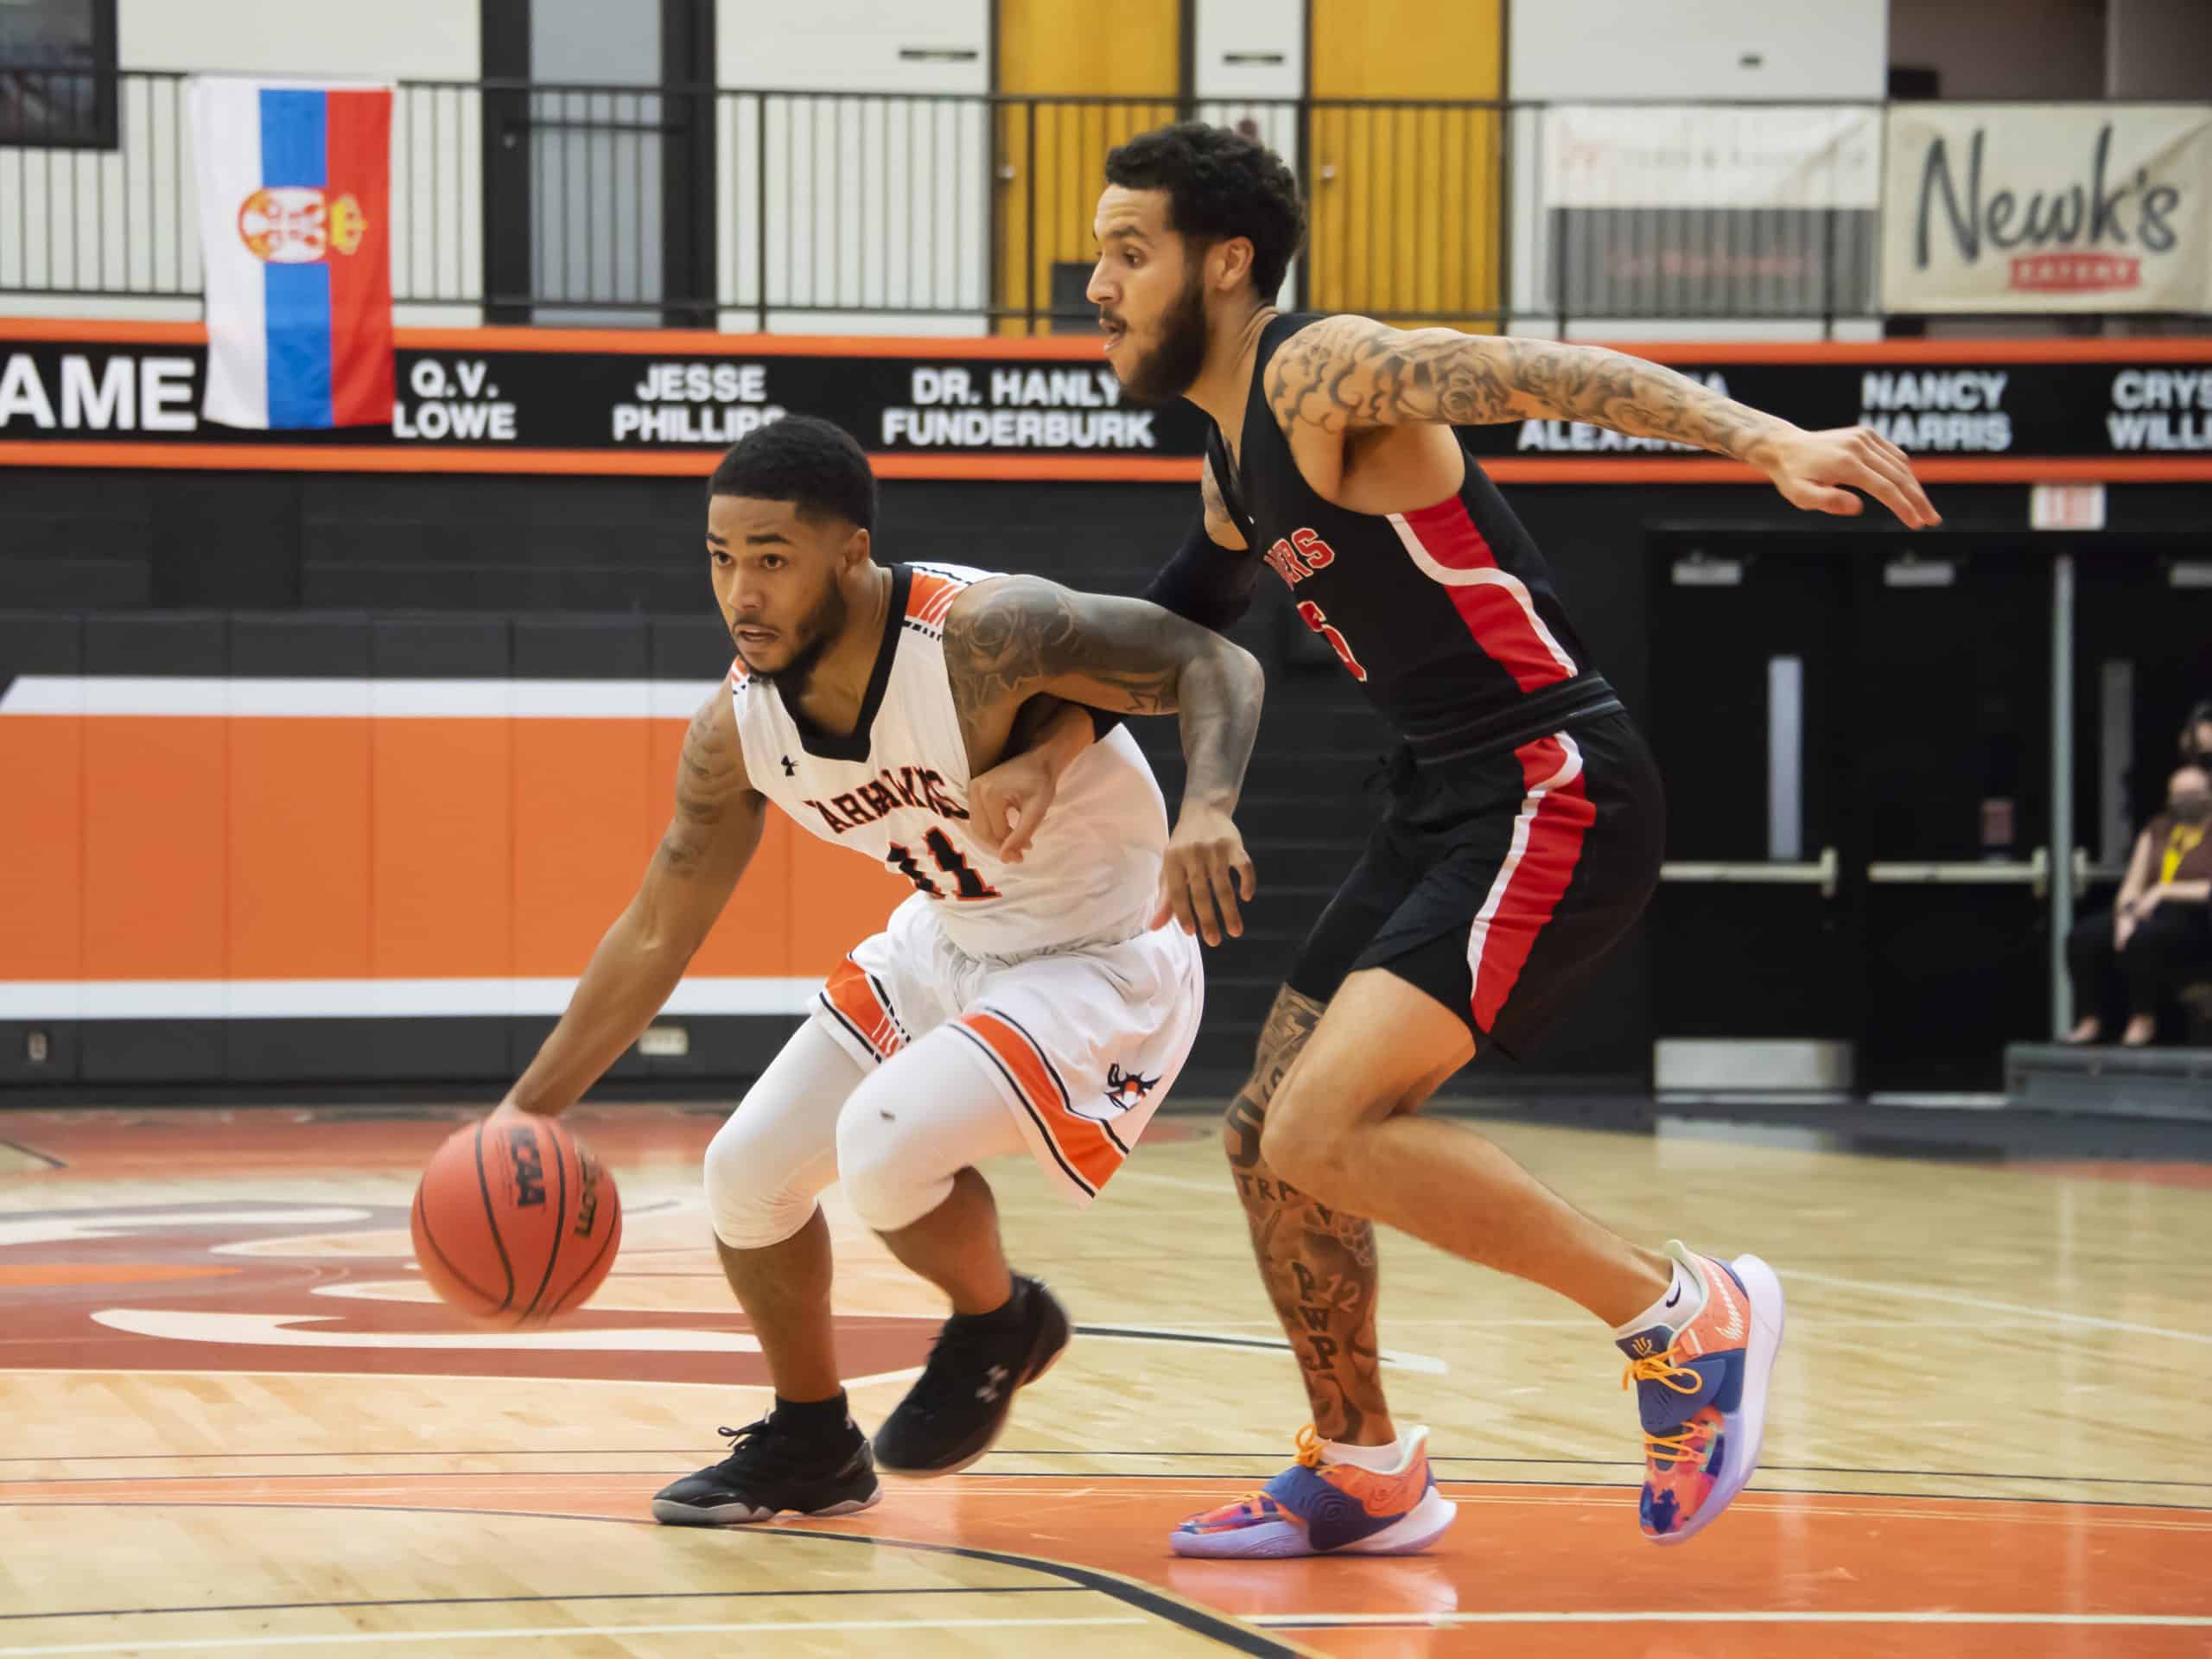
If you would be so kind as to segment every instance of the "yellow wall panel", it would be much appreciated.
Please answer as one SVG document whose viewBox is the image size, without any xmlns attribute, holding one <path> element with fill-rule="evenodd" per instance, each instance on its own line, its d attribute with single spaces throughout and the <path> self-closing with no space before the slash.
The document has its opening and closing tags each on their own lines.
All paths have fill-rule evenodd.
<svg viewBox="0 0 2212 1659">
<path fill-rule="evenodd" d="M 1001 251 L 999 264 L 1002 302 L 1038 310 L 1037 333 L 1046 333 L 1052 267 L 1058 261 L 1090 261 L 1091 221 L 1108 150 L 1133 135 L 1175 120 L 1180 69 L 1180 0 L 1129 0 L 1108 9 L 1074 0 L 1001 0 L 999 15 L 998 90 L 1006 94 L 1035 94 L 1039 103 L 1002 105 L 995 123 Z M 1096 96 L 1139 100 L 1120 105 L 1061 104 L 1052 99 Z M 1031 333 L 1025 318 L 1001 324 L 1002 333 Z"/>
<path fill-rule="evenodd" d="M 1499 232 L 1503 214 L 1502 115 L 1495 111 L 1370 102 L 1316 109 L 1309 118 L 1312 183 L 1309 295 L 1317 309 L 1356 311 L 1408 323 L 1437 314 L 1494 309 L 1500 292 Z M 1317 100 L 1495 100 L 1502 92 L 1502 0 L 1313 0 L 1313 89 Z"/>
<path fill-rule="evenodd" d="M 1312 0 L 1312 88 L 1316 98 L 1496 99 L 1502 86 L 1502 0 Z"/>
</svg>

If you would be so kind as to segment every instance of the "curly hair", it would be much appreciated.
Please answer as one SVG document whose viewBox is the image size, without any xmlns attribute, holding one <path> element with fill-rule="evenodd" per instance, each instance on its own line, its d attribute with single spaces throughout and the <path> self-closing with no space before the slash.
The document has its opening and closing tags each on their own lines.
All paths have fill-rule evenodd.
<svg viewBox="0 0 2212 1659">
<path fill-rule="evenodd" d="M 838 517 L 872 533 L 877 502 L 876 483 L 868 457 L 857 442 L 842 427 L 817 417 L 793 415 L 779 418 L 746 435 L 724 454 L 710 479 L 709 493 L 790 502 L 804 515 Z"/>
<path fill-rule="evenodd" d="M 1266 146 L 1236 131 L 1199 122 L 1184 122 L 1142 134 L 1110 150 L 1104 164 L 1109 182 L 1128 189 L 1166 191 L 1171 226 L 1180 235 L 1210 242 L 1236 237 L 1249 238 L 1254 250 L 1251 276 L 1262 302 L 1274 301 L 1288 264 L 1305 238 L 1306 216 L 1294 177 L 1281 158 Z"/>
</svg>

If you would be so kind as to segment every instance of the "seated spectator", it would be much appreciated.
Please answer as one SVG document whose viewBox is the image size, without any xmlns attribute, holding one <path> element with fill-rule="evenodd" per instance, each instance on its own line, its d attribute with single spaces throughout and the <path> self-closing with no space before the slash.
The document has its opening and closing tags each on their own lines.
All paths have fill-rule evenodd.
<svg viewBox="0 0 2212 1659">
<path fill-rule="evenodd" d="M 2128 1018 L 2120 1041 L 2126 1046 L 2142 1046 L 2154 1039 L 2159 1008 L 2181 988 L 2212 976 L 2212 772 L 2192 761 L 2176 769 L 2169 782 L 2167 810 L 2152 819 L 2139 836 L 2112 916 L 2093 912 L 2075 926 L 2069 944 L 2078 1022 L 2068 1039 L 2077 1044 L 2099 1041 L 2116 990 L 2123 993 Z"/>
</svg>

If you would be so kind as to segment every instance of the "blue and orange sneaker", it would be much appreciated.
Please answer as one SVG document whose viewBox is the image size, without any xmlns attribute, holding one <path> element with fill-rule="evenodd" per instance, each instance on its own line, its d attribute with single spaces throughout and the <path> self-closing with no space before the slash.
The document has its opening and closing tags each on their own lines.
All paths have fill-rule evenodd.
<svg viewBox="0 0 2212 1659">
<path fill-rule="evenodd" d="M 1437 1492 L 1426 1455 L 1427 1427 L 1416 1426 L 1397 1441 L 1400 1457 L 1388 1473 L 1327 1459 L 1325 1445 L 1309 1424 L 1297 1436 L 1298 1460 L 1259 1491 L 1190 1518 L 1170 1533 L 1171 1548 L 1178 1555 L 1215 1558 L 1273 1558 L 1322 1554 L 1402 1554 L 1416 1553 L 1433 1542 L 1456 1519 L 1457 1505 Z"/>
<path fill-rule="evenodd" d="M 1715 1519 L 1745 1485 L 1759 1460 L 1770 1381 L 1783 1333 L 1785 1302 L 1779 1278 L 1762 1259 L 1747 1254 L 1728 1262 L 1692 1253 L 1671 1240 L 1667 1251 L 1703 1293 L 1679 1313 L 1616 1339 L 1629 1359 L 1622 1386 L 1636 1385 L 1648 1455 L 1638 1515 L 1643 1535 L 1662 1545 L 1682 1542 Z"/>
</svg>

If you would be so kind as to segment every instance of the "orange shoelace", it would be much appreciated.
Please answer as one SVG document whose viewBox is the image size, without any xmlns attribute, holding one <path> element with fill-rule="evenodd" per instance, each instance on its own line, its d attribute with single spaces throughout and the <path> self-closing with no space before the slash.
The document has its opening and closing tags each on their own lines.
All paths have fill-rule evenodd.
<svg viewBox="0 0 2212 1659">
<path fill-rule="evenodd" d="M 1314 1425 L 1309 1423 L 1300 1429 L 1296 1436 L 1297 1462 L 1309 1468 L 1319 1468 L 1322 1462 L 1323 1442 Z M 1264 1493 L 1255 1489 L 1230 1502 L 1242 1506 L 1255 1513 L 1261 1511 L 1266 1500 Z"/>
<path fill-rule="evenodd" d="M 1704 1385 L 1699 1373 L 1675 1362 L 1674 1348 L 1661 1354 L 1628 1362 L 1621 1382 L 1624 1389 L 1643 1382 L 1655 1382 L 1684 1396 L 1695 1395 Z M 1701 1455 L 1701 1448 L 1693 1443 L 1703 1431 L 1694 1422 L 1685 1424 L 1674 1433 L 1663 1435 L 1643 1434 L 1649 1459 L 1672 1466 Z"/>
</svg>

